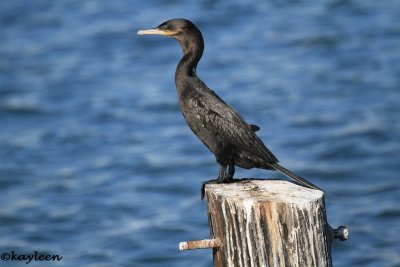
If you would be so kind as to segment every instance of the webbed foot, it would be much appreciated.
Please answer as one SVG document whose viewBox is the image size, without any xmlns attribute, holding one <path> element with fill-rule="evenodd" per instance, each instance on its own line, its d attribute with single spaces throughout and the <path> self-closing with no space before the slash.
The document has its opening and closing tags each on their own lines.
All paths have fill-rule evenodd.
<svg viewBox="0 0 400 267">
<path fill-rule="evenodd" d="M 220 165 L 220 170 L 218 178 L 202 182 L 201 189 L 201 200 L 203 200 L 205 195 L 205 185 L 211 183 L 222 183 L 233 182 L 233 176 L 235 172 L 234 164 L 232 163 L 230 164 L 229 165 L 229 169 L 227 173 L 226 168 L 228 167 L 224 165 Z"/>
<path fill-rule="evenodd" d="M 206 184 L 215 183 L 220 183 L 219 178 L 210 180 L 206 181 L 203 181 L 201 187 L 201 200 L 203 200 L 205 195 L 205 188 Z"/>
</svg>

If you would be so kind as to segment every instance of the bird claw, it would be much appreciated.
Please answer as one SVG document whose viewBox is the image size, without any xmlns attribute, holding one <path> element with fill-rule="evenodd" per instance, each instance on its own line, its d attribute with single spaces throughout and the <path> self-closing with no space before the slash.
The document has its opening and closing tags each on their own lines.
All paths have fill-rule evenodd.
<svg viewBox="0 0 400 267">
<path fill-rule="evenodd" d="M 202 182 L 201 191 L 201 200 L 203 200 L 205 195 L 205 188 L 206 184 L 213 183 L 220 183 L 219 179 L 217 178 L 218 179 L 207 180 L 209 181 L 204 181 Z"/>
<path fill-rule="evenodd" d="M 215 184 L 226 183 L 231 183 L 235 181 L 236 180 L 231 177 L 225 177 L 224 179 L 220 179 L 220 178 L 204 181 L 202 182 L 201 189 L 201 200 L 203 200 L 205 196 L 205 188 L 206 184 L 217 183 Z"/>
</svg>

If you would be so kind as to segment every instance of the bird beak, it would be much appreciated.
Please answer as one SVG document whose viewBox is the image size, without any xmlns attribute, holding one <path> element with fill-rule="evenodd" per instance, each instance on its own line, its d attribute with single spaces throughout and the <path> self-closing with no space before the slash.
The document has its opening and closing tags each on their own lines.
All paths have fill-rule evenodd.
<svg viewBox="0 0 400 267">
<path fill-rule="evenodd" d="M 170 36 L 176 33 L 174 31 L 166 30 L 162 30 L 155 28 L 153 29 L 140 30 L 136 33 L 139 35 L 161 35 Z"/>
</svg>

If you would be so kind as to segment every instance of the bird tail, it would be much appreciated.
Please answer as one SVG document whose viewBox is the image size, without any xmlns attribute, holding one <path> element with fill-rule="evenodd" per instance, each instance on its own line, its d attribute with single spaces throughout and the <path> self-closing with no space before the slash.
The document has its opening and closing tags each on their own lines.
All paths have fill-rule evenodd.
<svg viewBox="0 0 400 267">
<path fill-rule="evenodd" d="M 288 177 L 296 181 L 302 185 L 307 187 L 310 188 L 319 190 L 323 191 L 322 189 L 304 179 L 278 164 L 276 163 L 271 163 L 270 166 L 276 170 L 282 173 Z"/>
</svg>

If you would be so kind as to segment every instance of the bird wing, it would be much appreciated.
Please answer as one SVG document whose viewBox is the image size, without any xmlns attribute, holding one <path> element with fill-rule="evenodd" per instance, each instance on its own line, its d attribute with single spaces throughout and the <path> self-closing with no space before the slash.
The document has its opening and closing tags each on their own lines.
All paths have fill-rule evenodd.
<svg viewBox="0 0 400 267">
<path fill-rule="evenodd" d="M 276 162 L 278 161 L 272 153 L 257 136 L 254 131 L 254 127 L 247 123 L 245 121 L 239 113 L 226 103 L 213 91 L 210 89 L 200 97 L 196 98 L 196 107 L 202 109 L 201 115 L 202 113 L 201 119 L 205 128 L 231 145 L 270 162 Z"/>
</svg>

